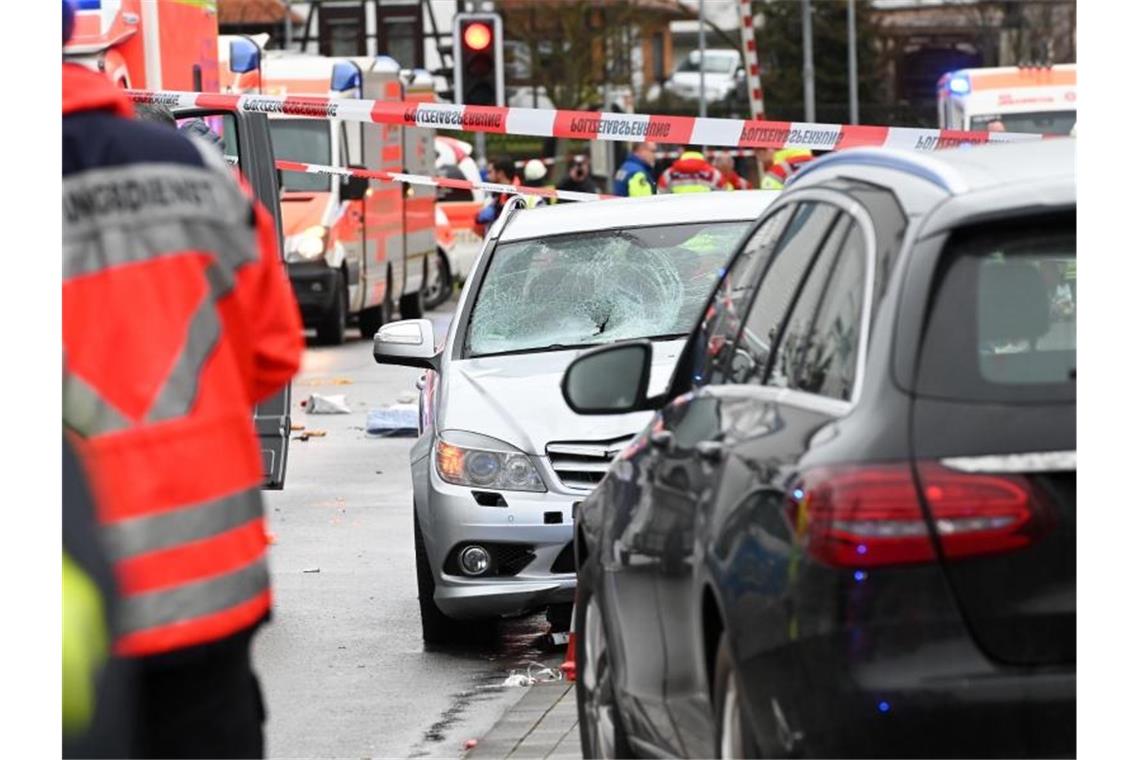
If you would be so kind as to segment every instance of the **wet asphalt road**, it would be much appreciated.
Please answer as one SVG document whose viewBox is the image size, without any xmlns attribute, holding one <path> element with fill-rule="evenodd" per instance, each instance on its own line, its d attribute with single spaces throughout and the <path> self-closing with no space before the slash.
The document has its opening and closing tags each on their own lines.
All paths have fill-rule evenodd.
<svg viewBox="0 0 1140 760">
<path fill-rule="evenodd" d="M 513 669 L 525 670 L 527 661 L 557 661 L 534 645 L 547 626 L 542 615 L 500 623 L 496 637 L 456 649 L 426 651 L 420 636 L 412 540 L 412 503 L 408 455 L 413 438 L 368 438 L 363 431 L 367 410 L 413 397 L 420 370 L 376 365 L 371 356 L 371 346 L 352 329 L 349 341 L 338 347 L 309 346 L 293 388 L 293 422 L 327 434 L 307 441 L 291 440 L 285 490 L 266 494 L 269 526 L 275 538 L 270 557 L 275 598 L 274 619 L 259 634 L 253 653 L 267 703 L 266 749 L 270 757 L 459 757 L 467 739 L 481 737 L 521 695 L 519 688 L 499 686 Z M 352 414 L 310 416 L 299 403 L 313 393 L 347 395 Z M 442 333 L 449 319 L 453 302 L 430 315 Z"/>
</svg>

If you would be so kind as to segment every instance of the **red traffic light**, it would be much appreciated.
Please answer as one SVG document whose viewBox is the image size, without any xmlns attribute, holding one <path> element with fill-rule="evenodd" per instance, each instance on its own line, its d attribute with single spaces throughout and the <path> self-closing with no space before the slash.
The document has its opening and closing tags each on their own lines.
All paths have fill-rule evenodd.
<svg viewBox="0 0 1140 760">
<path fill-rule="evenodd" d="M 492 34 L 490 29 L 485 23 L 474 23 L 469 25 L 464 29 L 463 36 L 464 44 L 470 49 L 477 51 L 481 51 L 487 48 L 491 44 L 492 38 Z"/>
</svg>

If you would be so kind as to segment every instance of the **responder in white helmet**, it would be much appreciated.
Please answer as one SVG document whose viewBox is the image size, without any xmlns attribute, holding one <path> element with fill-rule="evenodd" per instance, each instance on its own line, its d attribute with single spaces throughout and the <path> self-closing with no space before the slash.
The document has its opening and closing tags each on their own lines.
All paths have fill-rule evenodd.
<svg viewBox="0 0 1140 760">
<path fill-rule="evenodd" d="M 523 173 L 523 186 L 533 188 L 542 188 L 548 172 L 542 161 L 538 159 L 530 159 L 525 163 Z M 547 205 L 547 200 L 541 196 L 530 194 L 523 195 L 527 209 L 542 205 Z"/>
</svg>

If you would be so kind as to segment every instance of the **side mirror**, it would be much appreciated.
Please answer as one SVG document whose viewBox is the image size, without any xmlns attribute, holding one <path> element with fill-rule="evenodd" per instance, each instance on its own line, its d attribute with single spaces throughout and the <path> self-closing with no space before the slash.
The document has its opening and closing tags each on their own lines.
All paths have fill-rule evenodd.
<svg viewBox="0 0 1140 760">
<path fill-rule="evenodd" d="M 583 354 L 571 363 L 564 374 L 561 387 L 563 397 L 570 408 L 578 414 L 618 414 L 639 411 L 645 408 L 652 358 L 652 344 L 643 340 L 600 347 Z"/>
<path fill-rule="evenodd" d="M 415 319 L 393 322 L 382 326 L 376 333 L 373 339 L 373 355 L 377 363 L 423 368 L 438 371 L 440 354 L 436 352 L 433 325 L 429 319 Z"/>
<path fill-rule="evenodd" d="M 340 196 L 341 201 L 358 200 L 362 200 L 366 195 L 369 185 L 369 181 L 367 177 L 353 176 L 343 176 L 341 179 Z M 358 169 L 363 169 L 364 167 L 355 165 L 351 165 L 347 168 Z"/>
<path fill-rule="evenodd" d="M 230 49 L 229 66 L 232 72 L 240 74 L 258 70 L 260 66 L 260 49 L 257 44 L 247 37 L 240 36 L 230 41 Z"/>
</svg>

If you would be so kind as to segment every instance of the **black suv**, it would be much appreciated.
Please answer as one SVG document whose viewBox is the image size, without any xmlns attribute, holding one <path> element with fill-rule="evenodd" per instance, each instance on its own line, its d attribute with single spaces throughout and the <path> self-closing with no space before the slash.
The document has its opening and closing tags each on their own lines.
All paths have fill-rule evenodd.
<svg viewBox="0 0 1140 760">
<path fill-rule="evenodd" d="M 583 747 L 588 757 L 663 753 L 696 756 L 978 756 L 1076 754 L 1076 303 L 1074 142 L 1061 139 L 920 154 L 868 149 L 835 153 L 805 167 L 744 239 L 694 331 L 666 394 L 647 398 L 651 346 L 643 341 L 605 346 L 580 356 L 563 377 L 563 395 L 583 415 L 657 409 L 653 422 L 615 461 L 599 487 L 578 507 L 575 543 L 579 570 L 576 620 L 578 696 Z"/>
</svg>

